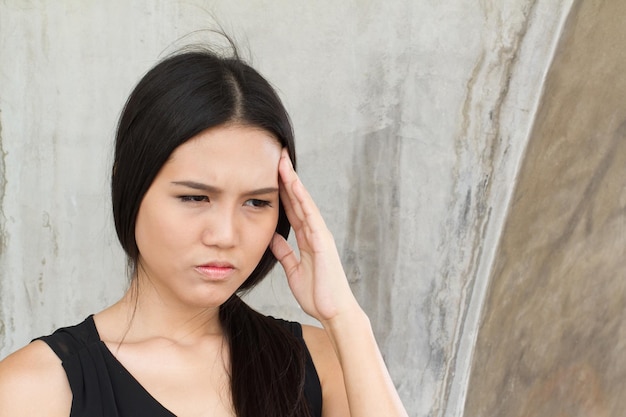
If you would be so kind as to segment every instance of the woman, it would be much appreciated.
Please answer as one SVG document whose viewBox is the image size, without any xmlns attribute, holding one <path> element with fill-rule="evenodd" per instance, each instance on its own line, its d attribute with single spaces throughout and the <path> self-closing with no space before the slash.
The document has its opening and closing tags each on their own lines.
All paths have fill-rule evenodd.
<svg viewBox="0 0 626 417">
<path fill-rule="evenodd" d="M 295 155 L 292 130 L 286 110 L 267 81 L 235 55 L 226 59 L 206 51 L 186 51 L 165 59 L 145 75 L 128 99 L 118 127 L 112 178 L 112 201 L 117 235 L 128 257 L 132 281 L 122 300 L 78 324 L 38 339 L 0 362 L 0 417 L 39 416 L 320 416 L 406 416 L 384 365 L 367 318 L 352 295 L 332 237 L 316 207 L 294 171 Z M 249 308 L 238 296 L 262 280 L 278 260 L 283 265 L 292 292 L 303 310 L 321 322 L 323 329 L 266 317 Z M 298 258 L 286 240 L 291 225 L 294 229 L 299 251 Z"/>
</svg>

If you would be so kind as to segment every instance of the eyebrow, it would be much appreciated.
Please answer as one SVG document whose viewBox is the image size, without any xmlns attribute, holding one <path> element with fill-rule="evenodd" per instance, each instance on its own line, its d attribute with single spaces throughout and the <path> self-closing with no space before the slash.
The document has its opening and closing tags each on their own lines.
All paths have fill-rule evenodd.
<svg viewBox="0 0 626 417">
<path fill-rule="evenodd" d="M 193 189 L 210 193 L 217 194 L 221 193 L 223 191 L 218 188 L 211 185 L 206 184 L 193 181 L 174 181 L 170 184 L 178 186 L 182 186 Z M 264 187 L 262 188 L 256 189 L 242 193 L 245 195 L 252 196 L 269 194 L 276 193 L 280 190 L 276 187 Z"/>
</svg>

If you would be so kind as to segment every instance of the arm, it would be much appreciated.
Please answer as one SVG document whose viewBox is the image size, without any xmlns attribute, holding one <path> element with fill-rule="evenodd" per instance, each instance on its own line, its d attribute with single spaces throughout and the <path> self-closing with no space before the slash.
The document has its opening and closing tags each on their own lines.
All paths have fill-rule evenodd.
<svg viewBox="0 0 626 417">
<path fill-rule="evenodd" d="M 0 417 L 24 417 L 37 416 L 66 417 L 70 415 L 72 396 L 68 381 L 63 368 L 59 359 L 45 343 L 40 341 L 35 341 L 4 359 L 0 363 Z"/>
<path fill-rule="evenodd" d="M 336 361 L 344 382 L 342 386 L 329 393 L 322 374 L 322 385 L 325 402 L 324 417 L 344 415 L 346 410 L 342 410 L 342 401 L 334 396 L 346 395 L 351 417 L 407 416 L 384 363 L 376 342 L 368 319 L 351 292 L 332 236 L 313 201 L 294 171 L 288 156 L 284 151 L 279 166 L 281 182 L 281 200 L 295 233 L 300 255 L 299 259 L 286 240 L 277 234 L 272 241 L 272 250 L 285 270 L 291 290 L 305 312 L 318 320 L 324 328 L 324 336 L 312 336 L 310 329 L 307 342 L 314 339 L 313 346 L 322 346 L 324 337 L 336 354 Z M 322 371 L 333 373 L 332 359 L 326 359 Z M 315 358 L 315 347 L 312 352 Z M 329 404 L 327 398 L 332 398 Z"/>
</svg>

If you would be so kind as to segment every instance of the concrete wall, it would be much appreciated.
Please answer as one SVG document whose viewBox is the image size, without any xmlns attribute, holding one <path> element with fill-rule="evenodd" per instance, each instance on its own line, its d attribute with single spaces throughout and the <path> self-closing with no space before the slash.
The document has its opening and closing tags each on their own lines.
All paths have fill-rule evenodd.
<svg viewBox="0 0 626 417">
<path fill-rule="evenodd" d="M 573 0 L 435 1 L 215 1 L 51 1 L 3 0 L 0 9 L 0 357 L 56 327 L 74 323 L 119 298 L 126 284 L 123 258 L 114 236 L 108 198 L 108 175 L 116 117 L 136 80 L 164 53 L 198 38 L 188 33 L 211 26 L 214 18 L 251 50 L 253 64 L 277 86 L 293 118 L 297 136 L 300 171 L 334 233 L 356 295 L 370 315 L 390 370 L 411 416 L 459 416 L 463 413 L 482 307 L 516 178 L 540 101 L 547 71 Z M 283 278 L 278 272 L 251 296 L 251 302 L 266 313 L 305 320 L 286 289 Z"/>
</svg>

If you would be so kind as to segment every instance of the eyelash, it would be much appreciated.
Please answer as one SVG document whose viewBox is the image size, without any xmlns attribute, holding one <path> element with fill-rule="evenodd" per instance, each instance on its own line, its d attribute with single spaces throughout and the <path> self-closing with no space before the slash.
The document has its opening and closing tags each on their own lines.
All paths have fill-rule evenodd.
<svg viewBox="0 0 626 417">
<path fill-rule="evenodd" d="M 253 203 L 252 206 L 253 207 L 258 208 L 267 207 L 271 207 L 271 203 L 269 201 L 257 199 L 249 199 L 251 200 L 247 200 L 246 203 L 250 203 L 249 202 Z"/>
<path fill-rule="evenodd" d="M 208 196 L 198 195 L 183 195 L 185 196 L 180 196 L 179 199 L 183 202 L 192 202 L 196 203 L 205 202 L 209 202 L 209 200 Z"/>
<path fill-rule="evenodd" d="M 178 198 L 183 202 L 199 203 L 206 202 L 210 201 L 208 196 L 200 195 L 183 195 Z M 246 205 L 256 208 L 271 207 L 271 202 L 265 200 L 257 199 L 250 199 L 245 202 L 245 206 Z"/>
</svg>

